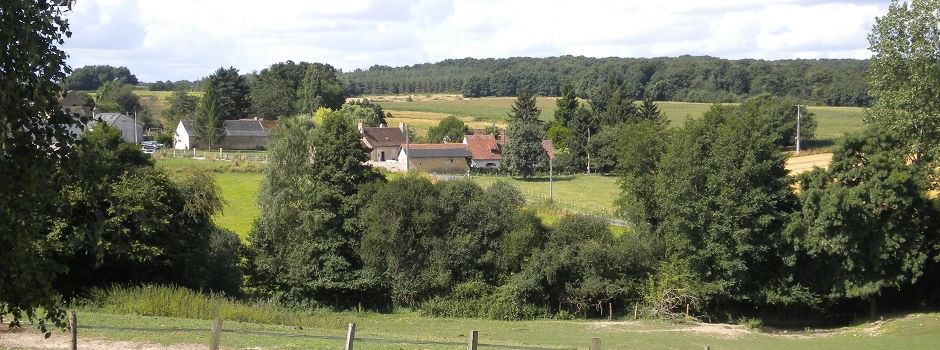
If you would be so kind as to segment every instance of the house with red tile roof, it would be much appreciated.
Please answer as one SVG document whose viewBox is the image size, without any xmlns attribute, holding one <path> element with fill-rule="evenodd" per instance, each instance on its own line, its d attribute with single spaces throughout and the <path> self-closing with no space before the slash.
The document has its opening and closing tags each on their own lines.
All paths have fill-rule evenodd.
<svg viewBox="0 0 940 350">
<path fill-rule="evenodd" d="M 465 135 L 462 143 L 467 146 L 471 154 L 471 161 L 470 166 L 473 168 L 496 168 L 500 167 L 501 161 L 501 148 L 502 144 L 496 139 L 495 135 L 483 134 L 476 129 L 473 135 Z"/>
</svg>

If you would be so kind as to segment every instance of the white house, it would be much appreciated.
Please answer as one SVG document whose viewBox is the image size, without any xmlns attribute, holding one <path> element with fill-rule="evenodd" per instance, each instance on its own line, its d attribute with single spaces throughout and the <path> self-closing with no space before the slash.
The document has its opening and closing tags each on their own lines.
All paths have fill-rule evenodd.
<svg viewBox="0 0 940 350">
<path fill-rule="evenodd" d="M 190 149 L 196 145 L 196 134 L 194 122 L 189 120 L 181 120 L 176 129 L 174 135 L 174 149 L 186 150 Z"/>
</svg>

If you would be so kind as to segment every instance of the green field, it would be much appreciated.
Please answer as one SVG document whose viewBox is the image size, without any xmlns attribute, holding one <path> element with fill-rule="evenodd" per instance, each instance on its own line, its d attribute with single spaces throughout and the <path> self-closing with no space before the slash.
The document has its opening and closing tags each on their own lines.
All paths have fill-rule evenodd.
<svg viewBox="0 0 940 350">
<path fill-rule="evenodd" d="M 237 233 L 242 240 L 246 241 L 253 222 L 260 214 L 257 204 L 257 197 L 260 183 L 263 177 L 262 173 L 217 173 L 216 182 L 219 186 L 226 203 L 221 214 L 215 217 L 215 222 L 221 227 Z"/>
<path fill-rule="evenodd" d="M 300 349 L 305 348 L 342 348 L 347 324 L 356 323 L 356 349 L 452 349 L 464 347 L 470 330 L 478 330 L 480 348 L 488 348 L 484 344 L 562 349 L 585 349 L 596 336 L 605 349 L 702 349 L 707 346 L 713 349 L 931 349 L 940 343 L 940 313 L 906 315 L 879 322 L 826 330 L 799 330 L 787 332 L 763 332 L 730 325 L 712 324 L 674 324 L 657 321 L 570 321 L 548 320 L 524 321 L 498 321 L 470 319 L 431 318 L 410 314 L 346 313 L 326 313 L 317 317 L 316 325 L 290 326 L 231 321 L 223 322 L 222 348 Z M 79 310 L 78 323 L 83 327 L 108 327 L 121 329 L 80 328 L 79 339 L 104 339 L 164 345 L 177 344 L 208 344 L 211 320 L 146 316 L 119 315 Z M 68 337 L 61 332 L 55 332 L 51 342 Z M 415 342 L 441 342 L 454 344 L 412 344 Z M 37 346 L 41 340 L 37 333 Z"/>
<path fill-rule="evenodd" d="M 416 99 L 411 102 L 406 102 L 400 99 L 383 96 L 368 98 L 381 105 L 394 115 L 410 112 L 436 113 L 438 120 L 450 115 L 465 117 L 465 121 L 492 122 L 503 123 L 515 99 L 510 97 L 461 98 L 454 96 L 438 99 Z M 859 131 L 863 128 L 862 119 L 865 109 L 858 107 L 844 107 L 810 106 L 809 110 L 816 114 L 818 126 L 816 136 L 822 142 L 817 142 L 821 147 L 830 145 L 847 132 Z M 674 126 L 680 126 L 687 117 L 697 118 L 713 104 L 702 103 L 661 101 L 656 103 Z M 542 109 L 541 120 L 551 120 L 555 110 L 554 97 L 542 97 L 537 99 L 538 106 Z M 424 116 L 420 122 L 419 130 L 427 129 L 424 124 L 432 125 L 433 121 Z M 404 118 L 406 123 L 411 122 Z"/>
<path fill-rule="evenodd" d="M 616 217 L 612 214 L 615 210 L 614 201 L 621 193 L 617 183 L 617 178 L 612 176 L 578 174 L 580 175 L 555 175 L 553 180 L 554 206 L 584 213 L 591 214 L 609 218 Z M 548 201 L 550 189 L 548 177 L 544 176 L 534 177 L 528 180 L 517 179 L 507 176 L 475 176 L 471 178 L 482 186 L 487 187 L 497 180 L 507 181 L 521 191 L 526 199 L 537 202 Z"/>
<path fill-rule="evenodd" d="M 260 165 L 254 162 L 241 162 L 205 160 L 199 160 L 187 158 L 160 158 L 155 163 L 156 167 L 164 169 L 172 173 L 181 171 L 186 168 L 192 168 L 207 169 L 213 171 L 223 198 L 226 202 L 221 213 L 215 216 L 214 220 L 219 226 L 235 232 L 245 242 L 253 221 L 260 215 L 256 200 L 261 180 L 263 176 L 260 172 Z"/>
</svg>

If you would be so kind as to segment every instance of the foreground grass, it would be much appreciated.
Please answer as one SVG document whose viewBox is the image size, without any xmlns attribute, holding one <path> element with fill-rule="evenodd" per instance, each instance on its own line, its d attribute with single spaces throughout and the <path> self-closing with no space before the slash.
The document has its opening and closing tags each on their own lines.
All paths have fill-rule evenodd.
<svg viewBox="0 0 940 350">
<path fill-rule="evenodd" d="M 677 324 L 653 320 L 629 321 L 563 321 L 557 320 L 499 321 L 476 319 L 432 318 L 409 312 L 388 314 L 369 312 L 332 312 L 321 310 L 292 310 L 268 303 L 243 303 L 217 295 L 203 295 L 180 287 L 152 287 L 116 288 L 98 295 L 97 300 L 78 307 L 79 323 L 83 328 L 79 336 L 168 345 L 186 343 L 203 344 L 207 342 L 211 320 L 217 317 L 224 318 L 222 344 L 226 348 L 340 348 L 348 323 L 355 323 L 358 349 L 448 349 L 455 345 L 405 344 L 400 341 L 465 343 L 470 330 L 478 330 L 482 344 L 555 348 L 585 348 L 593 337 L 601 338 L 604 349 L 630 348 L 658 349 L 673 348 L 766 349 L 931 348 L 940 342 L 940 313 L 916 314 L 890 318 L 885 321 L 826 330 L 782 333 L 761 332 L 731 325 Z M 256 332 L 283 333 L 279 335 L 260 334 Z M 367 341 L 382 338 L 387 342 Z"/>
</svg>

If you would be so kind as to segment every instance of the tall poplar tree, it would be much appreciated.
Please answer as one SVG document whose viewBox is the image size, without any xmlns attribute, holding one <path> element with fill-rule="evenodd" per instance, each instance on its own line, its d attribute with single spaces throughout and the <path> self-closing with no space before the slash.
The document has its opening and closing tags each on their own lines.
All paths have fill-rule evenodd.
<svg viewBox="0 0 940 350">
<path fill-rule="evenodd" d="M 895 131 L 903 140 L 911 161 L 925 169 L 935 169 L 940 142 L 940 66 L 940 2 L 933 0 L 917 0 L 901 3 L 895 0 L 890 6 L 887 15 L 878 18 L 869 37 L 870 49 L 873 53 L 868 74 L 869 92 L 874 100 L 866 118 L 868 122 Z"/>
</svg>

